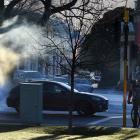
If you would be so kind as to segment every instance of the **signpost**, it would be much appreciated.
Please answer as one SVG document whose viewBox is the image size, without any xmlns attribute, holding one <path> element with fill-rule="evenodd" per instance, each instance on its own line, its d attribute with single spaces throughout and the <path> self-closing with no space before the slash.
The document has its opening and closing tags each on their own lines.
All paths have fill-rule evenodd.
<svg viewBox="0 0 140 140">
<path fill-rule="evenodd" d="M 127 90 L 127 86 L 128 72 L 127 56 L 128 39 L 129 29 L 128 23 L 129 21 L 129 12 L 125 6 L 124 17 L 124 28 L 123 26 L 124 32 L 124 87 L 123 102 L 123 127 L 126 127 L 126 102 Z M 127 6 L 127 1 L 126 4 Z"/>
</svg>

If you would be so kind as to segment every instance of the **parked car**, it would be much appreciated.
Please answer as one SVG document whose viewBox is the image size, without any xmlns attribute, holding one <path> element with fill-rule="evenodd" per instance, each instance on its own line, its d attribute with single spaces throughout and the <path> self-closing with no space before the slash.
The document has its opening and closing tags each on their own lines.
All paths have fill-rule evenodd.
<svg viewBox="0 0 140 140">
<path fill-rule="evenodd" d="M 26 82 L 34 80 L 45 80 L 46 79 L 45 76 L 38 71 L 24 70 L 19 70 L 15 71 L 13 79 L 15 83 L 24 82 Z"/>
<path fill-rule="evenodd" d="M 70 99 L 71 87 L 68 85 L 60 82 L 43 80 L 44 81 L 35 81 L 35 82 L 44 84 L 43 85 L 43 110 L 51 110 L 66 111 L 69 109 L 70 101 Z M 91 115 L 97 112 L 102 112 L 107 110 L 108 108 L 108 99 L 105 97 L 100 95 L 92 94 L 94 93 L 79 92 L 78 90 L 74 90 L 73 101 L 73 106 L 74 106 L 73 110 L 77 111 L 80 115 L 84 115 L 86 116 Z M 15 108 L 18 111 L 20 111 L 20 84 L 11 89 L 11 90 L 8 97 L 7 98 L 7 106 Z"/>
<path fill-rule="evenodd" d="M 83 84 L 87 84 L 92 85 L 92 83 L 89 79 L 83 78 L 75 78 L 75 83 Z"/>
<path fill-rule="evenodd" d="M 94 89 L 92 86 L 93 85 L 85 84 L 75 83 L 75 87 L 74 85 L 75 89 L 76 89 L 81 92 L 87 92 L 92 93 Z"/>
<path fill-rule="evenodd" d="M 92 81 L 86 78 L 75 78 L 75 88 L 80 91 L 83 92 L 88 92 L 92 93 L 95 87 L 96 88 L 98 87 L 94 85 L 96 84 L 95 82 L 93 85 Z"/>
<path fill-rule="evenodd" d="M 94 82 L 92 85 L 93 89 L 98 88 L 99 87 L 99 83 Z"/>
<path fill-rule="evenodd" d="M 96 75 L 91 78 L 94 82 L 98 83 L 101 82 L 101 76 Z"/>
</svg>

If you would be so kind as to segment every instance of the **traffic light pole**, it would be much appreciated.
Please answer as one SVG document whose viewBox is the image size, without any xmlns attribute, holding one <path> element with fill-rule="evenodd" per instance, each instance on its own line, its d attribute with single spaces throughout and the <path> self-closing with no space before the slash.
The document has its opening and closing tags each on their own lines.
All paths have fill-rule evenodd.
<svg viewBox="0 0 140 140">
<path fill-rule="evenodd" d="M 128 35 L 129 31 L 128 27 L 128 23 L 125 23 L 124 26 L 124 40 L 125 38 L 124 43 L 124 87 L 123 102 L 123 127 L 126 127 L 126 102 L 127 90 L 127 86 L 128 72 L 127 57 L 127 53 L 128 39 Z"/>
<path fill-rule="evenodd" d="M 123 127 L 126 127 L 126 103 L 127 91 L 127 87 L 128 73 L 128 69 L 127 58 L 127 54 L 128 40 L 129 29 L 128 22 L 129 18 L 129 14 L 128 10 L 125 9 L 124 22 L 124 29 L 123 27 L 124 31 L 124 87 L 123 102 Z"/>
</svg>

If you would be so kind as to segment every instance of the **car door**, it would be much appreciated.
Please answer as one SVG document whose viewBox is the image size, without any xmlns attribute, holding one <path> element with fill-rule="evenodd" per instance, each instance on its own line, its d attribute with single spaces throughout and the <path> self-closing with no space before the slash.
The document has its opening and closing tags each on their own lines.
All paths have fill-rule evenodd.
<svg viewBox="0 0 140 140">
<path fill-rule="evenodd" d="M 66 110 L 68 106 L 69 95 L 69 91 L 64 87 L 56 83 L 50 82 L 51 83 L 47 83 L 45 86 L 45 95 L 44 99 L 45 107 L 46 109 L 59 110 Z"/>
</svg>

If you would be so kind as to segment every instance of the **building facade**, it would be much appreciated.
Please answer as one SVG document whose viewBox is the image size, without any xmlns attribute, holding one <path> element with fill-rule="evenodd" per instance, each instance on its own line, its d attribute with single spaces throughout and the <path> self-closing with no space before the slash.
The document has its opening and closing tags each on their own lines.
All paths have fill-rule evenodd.
<svg viewBox="0 0 140 140">
<path fill-rule="evenodd" d="M 137 72 L 140 72 L 140 0 L 137 0 L 135 3 L 134 15 L 133 19 L 134 18 L 133 22 L 129 22 L 129 30 L 128 41 L 127 52 L 127 56 L 128 64 L 127 62 L 128 68 L 127 70 L 128 74 L 128 80 L 135 80 L 137 78 L 136 75 Z M 125 42 L 124 38 L 123 25 L 122 26 L 122 31 L 121 40 L 120 57 L 120 82 L 123 83 L 124 79 L 124 40 Z"/>
</svg>

